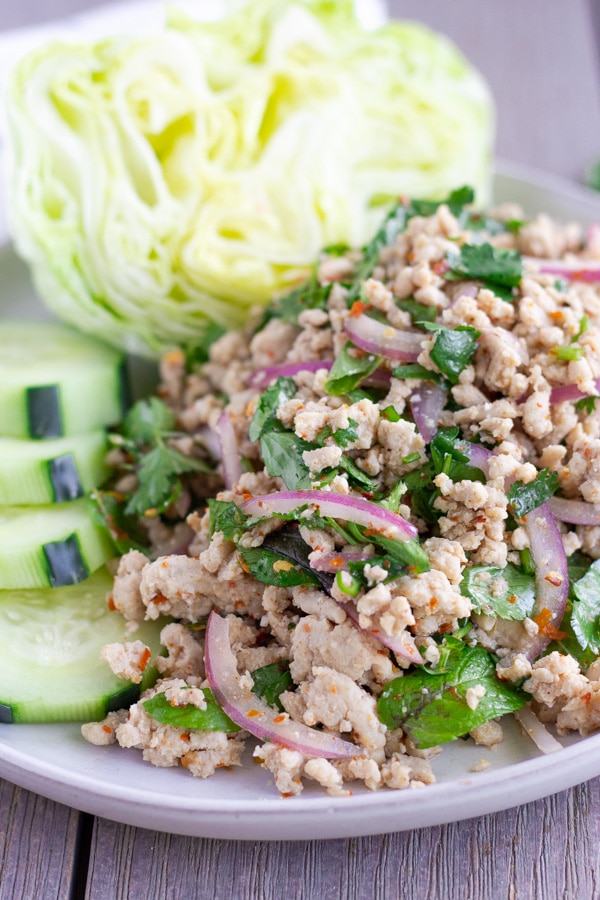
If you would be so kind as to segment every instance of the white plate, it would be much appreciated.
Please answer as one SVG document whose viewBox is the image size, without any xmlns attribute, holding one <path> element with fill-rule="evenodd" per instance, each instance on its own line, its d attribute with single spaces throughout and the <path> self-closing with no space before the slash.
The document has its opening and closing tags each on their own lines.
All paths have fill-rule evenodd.
<svg viewBox="0 0 600 900">
<path fill-rule="evenodd" d="M 439 824 L 509 808 L 559 791 L 600 774 L 600 735 L 566 741 L 561 751 L 542 757 L 529 740 L 523 737 L 512 720 L 507 721 L 505 741 L 493 752 L 460 740 L 446 747 L 434 763 L 438 783 L 420 790 L 370 792 L 359 788 L 351 797 L 331 798 L 310 787 L 298 798 L 284 799 L 279 796 L 271 776 L 247 757 L 247 766 L 230 771 L 221 771 L 206 781 L 195 779 L 182 769 L 158 769 L 142 762 L 139 752 L 116 747 L 94 748 L 81 738 L 78 725 L 0 725 L 0 776 L 54 800 L 109 819 L 146 828 L 194 836 L 258 840 L 337 838 L 381 833 Z M 600 221 L 600 198 L 561 179 L 528 172 L 517 166 L 503 165 L 495 179 L 495 200 L 518 200 L 529 214 L 544 210 L 562 220 Z M 40 316 L 26 270 L 8 246 L 0 249 L 0 307 L 3 312 Z M 482 771 L 471 771 L 484 759 L 490 766 Z"/>
</svg>

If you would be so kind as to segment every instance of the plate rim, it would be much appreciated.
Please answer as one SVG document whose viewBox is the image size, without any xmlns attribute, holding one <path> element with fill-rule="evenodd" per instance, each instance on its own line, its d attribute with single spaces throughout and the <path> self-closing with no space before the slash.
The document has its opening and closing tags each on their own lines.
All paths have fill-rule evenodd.
<svg viewBox="0 0 600 900">
<path fill-rule="evenodd" d="M 252 799 L 238 799 L 157 794 L 137 786 L 112 785 L 112 792 L 107 794 L 106 783 L 84 772 L 63 767 L 35 756 L 35 737 L 31 753 L 11 746 L 4 738 L 4 729 L 36 729 L 37 725 L 0 725 L 0 776 L 20 786 L 77 809 L 125 824 L 190 836 L 250 840 L 282 840 L 331 839 L 378 834 L 432 826 L 508 809 L 555 793 L 600 775 L 600 734 L 579 738 L 555 754 L 540 755 L 477 773 L 465 771 L 465 776 L 435 783 L 420 790 L 361 792 L 349 797 L 330 797 L 325 794 L 305 795 L 285 801 L 277 795 Z M 494 174 L 497 181 L 539 190 L 559 197 L 561 202 L 573 202 L 589 208 L 589 217 L 600 219 L 600 195 L 564 177 L 518 163 L 498 159 Z M 1 241 L 0 252 L 14 252 L 11 241 Z M 122 748 L 98 748 L 93 750 L 123 753 Z M 466 803 L 465 789 L 474 786 Z M 139 757 L 140 766 L 150 766 Z"/>
</svg>

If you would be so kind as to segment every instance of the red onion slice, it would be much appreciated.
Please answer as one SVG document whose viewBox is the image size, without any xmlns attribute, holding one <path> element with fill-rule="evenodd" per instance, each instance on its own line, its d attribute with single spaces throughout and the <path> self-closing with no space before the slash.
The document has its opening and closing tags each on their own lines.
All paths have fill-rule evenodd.
<svg viewBox="0 0 600 900">
<path fill-rule="evenodd" d="M 221 463 L 223 480 L 226 488 L 231 489 L 239 479 L 242 473 L 240 455 L 236 435 L 230 417 L 225 409 L 217 421 L 217 428 L 221 449 Z"/>
<path fill-rule="evenodd" d="M 278 377 L 293 377 L 301 372 L 315 372 L 323 369 L 330 370 L 333 364 L 332 360 L 311 360 L 303 362 L 287 362 L 259 369 L 252 374 L 248 382 L 248 386 L 254 388 L 265 388 Z"/>
<path fill-rule="evenodd" d="M 222 708 L 235 723 L 256 737 L 299 751 L 306 756 L 326 758 L 348 758 L 363 755 L 359 747 L 340 738 L 316 730 L 290 719 L 288 715 L 280 713 L 267 705 L 242 683 L 237 670 L 236 660 L 231 648 L 229 633 L 229 622 L 213 610 L 209 617 L 206 630 L 205 657 L 206 673 L 211 689 Z"/>
<path fill-rule="evenodd" d="M 524 263 L 536 273 L 555 275 L 571 281 L 580 281 L 588 283 L 596 283 L 600 281 L 600 262 L 588 260 L 574 260 L 546 259 L 527 256 L 523 258 Z"/>
<path fill-rule="evenodd" d="M 561 385 L 552 389 L 550 396 L 550 403 L 555 404 L 567 401 L 577 401 L 590 395 L 583 392 L 574 384 L 569 384 L 567 385 Z M 596 389 L 600 394 L 600 378 L 594 382 Z"/>
<path fill-rule="evenodd" d="M 347 570 L 348 566 L 348 562 L 358 562 L 363 561 L 367 562 L 371 557 L 361 550 L 324 554 L 311 562 L 311 567 L 317 571 L 333 573 L 337 573 L 338 571 Z"/>
<path fill-rule="evenodd" d="M 571 524 L 592 526 L 596 525 L 600 525 L 600 505 L 590 503 L 580 500 L 571 500 L 563 498 L 553 497 L 548 500 L 548 505 L 554 517 L 560 521 Z"/>
<path fill-rule="evenodd" d="M 263 518 L 273 514 L 286 514 L 306 505 L 317 508 L 322 516 L 337 518 L 360 525 L 371 531 L 396 540 L 404 541 L 417 538 L 417 528 L 396 513 L 361 497 L 316 490 L 299 490 L 266 494 L 254 497 L 244 503 L 242 507 L 243 511 L 251 515 Z"/>
<path fill-rule="evenodd" d="M 371 636 L 381 644 L 392 651 L 398 656 L 407 660 L 413 664 L 418 665 L 422 665 L 425 661 L 421 656 L 417 648 L 413 637 L 407 633 L 399 637 L 395 637 L 388 635 L 380 628 L 361 628 L 359 621 L 359 613 L 352 602 L 338 603 L 346 613 L 348 617 L 360 631 Z"/>
<path fill-rule="evenodd" d="M 550 734 L 543 723 L 536 716 L 529 706 L 524 706 L 513 714 L 519 723 L 522 729 L 535 744 L 541 752 L 546 754 L 562 750 L 563 748 L 559 741 Z"/>
<path fill-rule="evenodd" d="M 423 381 L 412 393 L 410 397 L 410 407 L 418 431 L 425 443 L 429 443 L 437 432 L 441 413 L 446 403 L 447 393 L 443 387 L 436 383 Z"/>
<path fill-rule="evenodd" d="M 426 334 L 415 332 L 401 331 L 388 324 L 382 323 L 364 314 L 355 317 L 351 315 L 345 318 L 343 326 L 344 330 L 353 343 L 358 347 L 368 352 L 391 359 L 412 362 L 416 361 L 421 351 L 423 342 L 428 338 Z"/>
<path fill-rule="evenodd" d="M 568 598 L 569 582 L 567 559 L 560 532 L 548 504 L 548 502 L 531 511 L 522 521 L 528 535 L 532 560 L 535 567 L 536 593 L 536 601 L 533 618 L 538 624 L 539 633 L 529 641 L 524 653 L 530 661 L 536 659 L 555 636 L 562 622 Z"/>
<path fill-rule="evenodd" d="M 524 652 L 528 659 L 533 660 L 541 654 L 559 628 L 563 618 L 568 596 L 569 583 L 567 559 L 559 529 L 548 502 L 531 511 L 521 522 L 528 535 L 533 564 L 535 568 L 536 590 L 536 600 L 533 618 L 539 626 L 538 634 L 529 640 Z M 482 470 L 487 478 L 489 474 L 489 462 L 492 452 L 481 446 L 465 442 L 466 448 L 461 447 L 469 458 L 471 464 Z"/>
</svg>

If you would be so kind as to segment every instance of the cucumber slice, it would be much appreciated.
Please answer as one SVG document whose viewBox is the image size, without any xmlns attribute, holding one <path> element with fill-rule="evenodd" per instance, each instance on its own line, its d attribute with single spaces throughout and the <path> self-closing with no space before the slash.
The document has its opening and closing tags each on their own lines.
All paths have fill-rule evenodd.
<svg viewBox="0 0 600 900">
<path fill-rule="evenodd" d="M 116 423 L 124 416 L 124 358 L 122 354 L 95 338 L 81 334 L 61 323 L 6 320 L 0 320 L 0 434 L 7 437 L 43 439 L 81 433 Z"/>
<path fill-rule="evenodd" d="M 105 597 L 112 587 L 112 576 L 103 568 L 81 584 L 52 590 L 0 591 L 0 722 L 86 721 L 101 718 L 111 709 L 123 708 L 136 700 L 141 690 L 150 685 L 156 677 L 156 671 L 149 666 L 140 685 L 133 685 L 115 676 L 99 655 L 102 645 L 117 641 L 140 640 L 149 646 L 154 657 L 160 650 L 159 634 L 166 621 L 143 622 L 133 636 L 127 636 L 125 621 L 120 613 L 109 611 Z"/>
<path fill-rule="evenodd" d="M 0 589 L 19 589 L 57 587 L 79 583 L 103 565 L 114 553 L 114 549 L 106 531 L 94 522 L 88 502 L 86 498 L 51 506 L 16 507 L 0 506 Z"/>
<path fill-rule="evenodd" d="M 33 441 L 11 438 L 0 438 L 0 505 L 41 505 L 70 501 L 83 496 L 105 480 L 109 470 L 105 463 L 107 447 L 106 434 L 102 429 L 89 433 L 51 440 Z"/>
</svg>

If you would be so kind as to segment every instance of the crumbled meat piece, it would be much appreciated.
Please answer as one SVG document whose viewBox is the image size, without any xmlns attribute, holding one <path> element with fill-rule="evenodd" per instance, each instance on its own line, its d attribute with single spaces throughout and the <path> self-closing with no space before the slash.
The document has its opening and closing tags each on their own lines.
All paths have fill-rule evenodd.
<svg viewBox="0 0 600 900">
<path fill-rule="evenodd" d="M 119 677 L 137 684 L 141 683 L 145 671 L 152 656 L 150 649 L 140 640 L 123 644 L 119 643 L 106 644 L 101 651 L 101 657 L 110 667 L 115 674 Z"/>
</svg>

